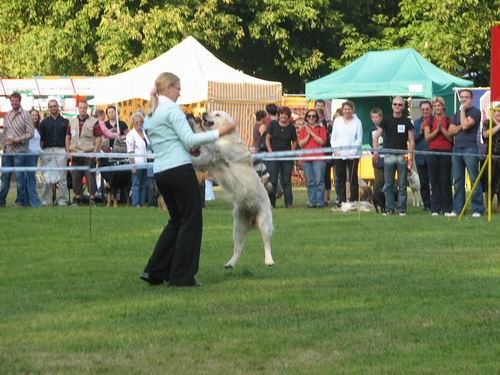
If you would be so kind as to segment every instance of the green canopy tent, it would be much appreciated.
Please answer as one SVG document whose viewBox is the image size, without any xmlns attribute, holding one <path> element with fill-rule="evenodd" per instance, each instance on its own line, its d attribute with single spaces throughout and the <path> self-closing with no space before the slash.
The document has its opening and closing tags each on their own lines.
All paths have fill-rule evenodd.
<svg viewBox="0 0 500 375">
<path fill-rule="evenodd" d="M 395 50 L 368 52 L 347 66 L 322 78 L 306 83 L 305 91 L 307 100 L 344 98 L 353 99 L 356 105 L 356 113 L 363 123 L 365 143 L 368 143 L 368 129 L 372 127 L 369 115 L 370 109 L 376 106 L 381 108 L 386 115 L 392 110 L 390 104 L 391 97 L 396 96 L 419 98 L 431 98 L 435 96 L 443 96 L 447 103 L 447 111 L 453 111 L 453 88 L 473 86 L 473 82 L 456 77 L 438 68 L 424 58 L 412 48 Z"/>
</svg>

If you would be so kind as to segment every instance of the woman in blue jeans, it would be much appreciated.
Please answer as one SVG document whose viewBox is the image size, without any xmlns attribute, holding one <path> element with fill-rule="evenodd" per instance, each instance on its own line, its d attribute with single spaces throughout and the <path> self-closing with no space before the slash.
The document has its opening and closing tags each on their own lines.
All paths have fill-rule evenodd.
<svg viewBox="0 0 500 375">
<path fill-rule="evenodd" d="M 291 111 L 288 107 L 281 107 L 278 112 L 279 121 L 272 121 L 269 125 L 266 131 L 266 146 L 268 152 L 279 151 L 284 151 L 295 150 L 297 143 L 297 135 L 294 125 L 290 123 Z M 285 204 L 286 208 L 293 208 L 293 199 L 291 181 L 291 176 L 294 164 L 293 161 L 278 161 L 270 160 L 267 164 L 267 166 L 273 188 L 269 195 L 271 204 L 275 208 L 278 182 L 278 174 L 281 178 L 281 183 L 283 188 Z"/>
<path fill-rule="evenodd" d="M 40 120 L 40 115 L 38 111 L 33 108 L 30 112 L 34 128 L 34 136 L 29 140 L 28 151 L 30 154 L 26 156 L 25 163 L 26 167 L 36 167 L 38 164 L 39 156 L 41 152 L 39 128 Z M 24 206 L 41 207 L 41 203 L 36 188 L 36 171 L 25 172 L 26 180 L 26 189 Z"/>
<path fill-rule="evenodd" d="M 136 156 L 130 158 L 131 163 L 134 167 L 132 171 L 132 189 L 131 187 L 132 203 L 132 207 L 142 207 L 147 205 L 148 183 L 148 172 L 146 168 L 139 168 L 147 162 L 147 158 L 144 156 Z M 132 115 L 130 120 L 134 128 L 126 135 L 127 153 L 140 154 L 146 154 L 149 147 L 150 142 L 143 130 L 144 118 L 141 112 L 134 112 Z M 139 166 L 138 169 L 134 166 Z"/>
<path fill-rule="evenodd" d="M 307 189 L 308 199 L 307 208 L 320 208 L 324 207 L 325 176 L 326 163 L 324 159 L 317 159 L 315 160 L 303 160 L 303 167 L 307 182 Z M 306 124 L 300 129 L 298 145 L 303 149 L 312 149 L 321 148 L 325 145 L 327 138 L 327 129 L 318 122 L 318 113 L 314 110 L 310 110 L 306 112 L 305 118 Z M 307 154 L 307 159 L 325 155 L 323 153 Z"/>
</svg>

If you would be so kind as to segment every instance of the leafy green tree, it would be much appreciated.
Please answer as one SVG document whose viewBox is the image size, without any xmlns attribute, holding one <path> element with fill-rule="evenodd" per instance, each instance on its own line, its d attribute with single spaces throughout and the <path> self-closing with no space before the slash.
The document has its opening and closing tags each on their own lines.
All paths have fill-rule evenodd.
<svg viewBox="0 0 500 375">
<path fill-rule="evenodd" d="M 491 46 L 490 28 L 494 21 L 500 19 L 500 0 L 443 0 L 439 1 L 419 0 L 401 0 L 401 14 L 404 26 L 399 33 L 406 40 L 406 44 L 413 47 L 436 64 L 445 70 L 457 74 L 466 74 L 475 81 L 477 85 L 489 85 L 490 50 Z"/>
<path fill-rule="evenodd" d="M 23 77 L 37 75 L 104 75 L 115 74 L 139 65 L 160 55 L 189 35 L 194 36 L 220 59 L 244 72 L 266 79 L 282 81 L 287 92 L 302 92 L 306 81 L 317 78 L 343 66 L 369 50 L 413 47 L 440 67 L 454 74 L 477 74 L 478 83 L 485 84 L 489 65 L 489 24 L 499 17 L 499 0 L 355 0 L 147 0 L 2 0 L 0 4 L 0 14 L 9 16 L 0 18 L 0 75 L 10 77 Z"/>
<path fill-rule="evenodd" d="M 332 67 L 338 67 L 370 50 L 377 50 L 410 47 L 414 48 L 425 57 L 444 70 L 459 76 L 465 75 L 470 79 L 474 79 L 476 85 L 489 85 L 489 63 L 491 43 L 489 30 L 495 19 L 500 19 L 500 0 L 400 0 L 399 5 L 399 11 L 396 16 L 390 17 L 384 14 L 378 14 L 371 17 L 372 24 L 377 25 L 375 34 L 362 33 L 359 28 L 345 27 L 346 36 L 343 42 L 344 49 L 341 59 L 333 62 Z"/>
</svg>

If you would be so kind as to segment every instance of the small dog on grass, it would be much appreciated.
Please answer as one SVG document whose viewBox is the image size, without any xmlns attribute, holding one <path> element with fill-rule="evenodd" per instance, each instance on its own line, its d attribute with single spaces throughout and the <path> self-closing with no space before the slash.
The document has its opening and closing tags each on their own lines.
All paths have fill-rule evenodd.
<svg viewBox="0 0 500 375">
<path fill-rule="evenodd" d="M 374 206 L 369 202 L 365 201 L 356 201 L 354 202 L 342 202 L 341 204 L 340 211 L 344 213 L 351 212 L 361 211 L 362 212 L 371 212 L 374 210 Z"/>
<path fill-rule="evenodd" d="M 416 170 L 412 169 L 408 169 L 407 179 L 409 188 L 410 188 L 412 195 L 412 199 L 413 207 L 418 207 L 422 205 L 422 201 L 420 191 L 420 179 L 418 174 Z"/>
<path fill-rule="evenodd" d="M 373 194 L 373 203 L 376 213 L 377 211 L 378 214 L 380 209 L 380 213 L 386 213 L 386 209 L 385 202 L 386 202 L 385 197 L 385 193 L 381 190 L 382 191 L 378 191 Z M 397 202 L 398 198 L 398 190 L 394 190 L 393 195 L 394 202 Z"/>
<path fill-rule="evenodd" d="M 359 201 L 365 201 L 371 203 L 369 204 L 373 204 L 373 193 L 372 189 L 363 179 L 359 179 L 358 183 L 359 187 Z"/>
</svg>

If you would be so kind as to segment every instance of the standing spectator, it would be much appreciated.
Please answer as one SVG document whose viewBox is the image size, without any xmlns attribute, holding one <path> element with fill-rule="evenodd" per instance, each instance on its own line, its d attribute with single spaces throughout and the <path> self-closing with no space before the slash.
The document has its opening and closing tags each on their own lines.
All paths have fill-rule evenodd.
<svg viewBox="0 0 500 375">
<path fill-rule="evenodd" d="M 395 96 L 392 102 L 392 116 L 383 119 L 379 128 L 375 133 L 373 139 L 373 144 L 375 148 L 374 157 L 376 163 L 379 157 L 378 150 L 379 138 L 385 131 L 384 148 L 391 150 L 401 150 L 401 153 L 397 153 L 385 152 L 384 159 L 384 188 L 386 211 L 384 215 L 394 214 L 394 193 L 393 189 L 394 181 L 394 170 L 397 169 L 399 186 L 398 192 L 397 209 L 400 216 L 406 216 L 407 186 L 407 171 L 412 168 L 413 158 L 405 154 L 404 150 L 409 150 L 410 154 L 414 151 L 414 129 L 411 120 L 404 116 L 404 109 L 405 103 L 403 97 Z"/>
<path fill-rule="evenodd" d="M 106 109 L 106 113 L 108 117 L 108 121 L 105 122 L 105 125 L 110 131 L 119 133 L 119 138 L 111 139 L 109 141 L 109 146 L 112 152 L 117 153 L 127 153 L 126 140 L 126 136 L 129 130 L 127 123 L 121 120 L 118 120 L 118 113 L 115 106 L 108 106 Z M 128 204 L 129 200 L 130 193 L 129 188 L 122 188 L 119 192 L 120 200 Z M 145 115 L 143 109 L 136 110 L 144 115 Z"/>
<path fill-rule="evenodd" d="M 500 156 L 500 104 L 497 104 L 493 113 L 492 124 L 492 155 L 496 156 Z M 492 165 L 491 167 L 492 169 L 491 192 L 492 190 L 491 199 L 493 199 L 493 194 L 497 193 L 497 200 L 499 199 L 500 191 L 500 159 L 491 159 Z M 490 123 L 487 119 L 483 125 L 483 132 L 482 137 L 487 145 L 489 141 L 489 135 Z M 487 183 L 487 177 L 486 180 Z"/>
<path fill-rule="evenodd" d="M 461 211 L 465 202 L 465 170 L 467 170 L 472 186 L 478 177 L 479 161 L 478 153 L 477 136 L 480 129 L 481 113 L 479 109 L 473 107 L 472 102 L 473 94 L 471 90 L 465 89 L 460 91 L 459 96 L 461 104 L 460 109 L 456 112 L 451 121 L 449 132 L 454 138 L 454 143 L 452 159 L 452 167 L 454 183 L 454 192 L 453 211 L 446 216 L 452 217 L 457 216 Z M 479 182 L 477 187 L 472 196 L 472 208 L 473 212 L 472 217 L 477 218 L 483 214 L 484 206 L 481 183 Z"/>
<path fill-rule="evenodd" d="M 105 153 L 110 153 L 112 149 L 111 148 L 110 144 L 116 140 L 119 140 L 121 136 L 117 131 L 116 127 L 112 128 L 108 128 L 105 123 L 105 119 L 106 113 L 101 109 L 96 109 L 94 113 L 95 117 L 97 118 L 97 122 L 94 126 L 98 125 L 101 131 L 102 135 L 101 150 Z M 110 182 L 114 175 L 114 172 L 104 172 L 100 174 L 100 187 L 102 196 L 105 197 L 106 196 L 112 198 L 116 201 L 116 198 L 110 190 Z M 100 158 L 98 162 L 100 167 L 107 167 L 112 165 L 118 160 L 111 160 L 108 158 Z M 110 204 L 110 200 L 108 200 L 107 206 L 111 205 Z"/>
<path fill-rule="evenodd" d="M 319 99 L 314 101 L 314 108 L 320 117 L 320 118 L 319 122 L 321 123 L 325 116 L 324 116 L 326 109 L 326 103 L 323 99 Z M 323 111 L 323 118 L 321 121 L 321 115 L 318 113 L 320 110 Z M 326 125 L 326 121 L 325 124 L 323 125 Z"/>
<path fill-rule="evenodd" d="M 60 115 L 58 102 L 55 100 L 49 100 L 48 105 L 50 115 L 41 121 L 39 129 L 40 133 L 40 144 L 43 151 L 42 162 L 42 167 L 50 167 L 63 168 L 67 166 L 68 157 L 66 156 L 65 139 L 68 131 L 69 121 Z M 66 206 L 68 202 L 67 170 L 57 170 L 55 171 L 46 171 L 43 173 L 44 179 L 44 185 L 42 191 L 42 204 L 47 207 L 49 203 L 49 194 L 51 203 L 52 199 L 53 185 L 57 186 L 57 204 L 61 206 Z"/>
<path fill-rule="evenodd" d="M 438 216 L 441 211 L 445 214 L 450 214 L 452 207 L 451 169 L 452 165 L 450 153 L 452 149 L 452 137 L 449 133 L 450 120 L 445 114 L 445 100 L 441 97 L 437 97 L 432 100 L 432 104 L 434 111 L 434 116 L 427 117 L 423 125 L 425 137 L 428 144 L 428 149 L 433 153 L 427 155 L 427 161 L 431 190 L 431 208 L 432 216 Z"/>
<path fill-rule="evenodd" d="M 295 150 L 297 145 L 297 136 L 294 125 L 290 123 L 291 110 L 286 106 L 280 108 L 278 112 L 280 120 L 271 122 L 266 133 L 266 144 L 268 152 L 279 151 L 284 151 Z M 294 163 L 288 160 L 282 161 L 269 160 L 268 165 L 268 169 L 270 176 L 270 180 L 273 186 L 270 196 L 271 205 L 275 208 L 276 202 L 276 197 L 278 182 L 278 174 L 281 178 L 281 182 L 283 189 L 285 204 L 286 208 L 293 208 L 293 198 L 291 182 L 291 176 Z"/>
<path fill-rule="evenodd" d="M 278 122 L 278 105 L 271 103 L 267 104 L 265 108 L 267 115 L 263 122 L 266 126 L 266 130 L 272 122 Z M 277 192 L 274 199 L 280 199 L 283 195 L 283 190 L 281 182 L 282 177 L 278 174 Z M 263 152 L 267 152 L 267 143 L 266 145 L 267 132 L 264 137 L 264 143 Z M 272 199 L 271 197 L 272 193 L 273 192 L 269 193 L 270 200 Z M 269 164 L 267 161 L 265 163 Z"/>
<path fill-rule="evenodd" d="M 324 188 L 325 160 L 321 159 L 311 160 L 303 160 L 303 167 L 306 178 L 308 199 L 307 208 L 320 208 L 324 207 Z M 299 132 L 299 138 L 298 145 L 305 150 L 310 149 L 322 148 L 326 142 L 327 136 L 327 132 L 325 127 L 319 124 L 318 120 L 319 118 L 318 113 L 314 110 L 310 110 L 306 112 L 305 119 L 307 123 Z M 323 153 L 306 154 L 307 159 L 317 156 L 324 156 Z"/>
<path fill-rule="evenodd" d="M 253 141 L 252 145 L 255 152 L 261 152 L 265 151 L 265 132 L 267 127 L 265 123 L 267 116 L 266 111 L 260 110 L 255 113 L 255 122 L 253 130 Z"/>
<path fill-rule="evenodd" d="M 428 147 L 426 139 L 424 135 L 424 122 L 432 122 L 432 106 L 430 101 L 424 100 L 419 104 L 421 115 L 414 123 L 415 151 L 428 151 Z M 429 178 L 427 161 L 426 160 L 426 156 L 421 154 L 415 154 L 415 161 L 420 182 L 420 190 L 424 211 L 429 211 L 431 207 Z"/>
<path fill-rule="evenodd" d="M 97 120 L 94 126 L 99 126 L 102 134 L 102 138 L 101 147 L 102 151 L 106 152 L 110 152 L 111 150 L 110 142 L 120 139 L 120 136 L 117 131 L 116 126 L 111 128 L 106 126 L 106 122 L 104 121 L 105 117 L 105 113 L 102 109 L 97 109 L 94 114 Z"/>
<path fill-rule="evenodd" d="M 72 153 L 96 153 L 100 151 L 102 139 L 102 132 L 96 118 L 92 117 L 87 114 L 88 108 L 88 103 L 84 100 L 80 100 L 78 104 L 78 116 L 70 120 L 65 142 L 67 150 Z M 89 206 L 95 206 L 96 180 L 96 173 L 89 170 L 72 170 L 72 179 L 74 194 L 73 205 L 78 206 L 81 204 L 83 188 L 82 180 L 85 175 L 89 196 Z M 95 157 L 72 157 L 72 166 L 80 167 L 95 168 L 96 164 Z"/>
<path fill-rule="evenodd" d="M 37 110 L 33 109 L 30 112 L 34 129 L 34 136 L 29 140 L 28 149 L 29 155 L 26 156 L 26 167 L 37 167 L 39 158 L 41 153 L 39 128 L 40 120 L 40 114 Z M 28 171 L 25 173 L 26 177 L 26 187 L 25 206 L 38 207 L 42 205 L 37 192 L 36 171 Z"/>
<path fill-rule="evenodd" d="M 373 158 L 372 163 L 374 170 L 374 187 L 373 189 L 374 193 L 378 192 L 383 190 L 384 182 L 384 156 L 382 155 L 377 158 Z M 370 131 L 370 144 L 373 149 L 383 147 L 383 134 L 379 139 L 379 143 L 376 148 L 373 143 L 373 140 L 375 133 L 379 128 L 383 118 L 383 114 L 380 108 L 374 107 L 370 112 L 370 117 L 372 122 L 374 126 Z"/>
<path fill-rule="evenodd" d="M 323 147 L 327 148 L 331 147 L 330 141 L 332 129 L 332 122 L 326 120 L 325 115 L 325 110 L 326 104 L 323 99 L 319 99 L 314 102 L 314 107 L 318 114 L 319 118 L 319 123 L 325 127 L 327 131 L 327 139 Z M 329 205 L 331 190 L 331 186 L 333 170 L 333 159 L 325 159 L 325 174 L 324 183 L 325 187 L 324 196 L 324 207 Z M 326 155 L 330 156 L 332 154 L 328 153 Z"/>
<path fill-rule="evenodd" d="M 256 120 L 253 131 L 253 146 L 251 150 L 252 153 L 258 153 L 268 151 L 265 143 L 266 131 L 267 127 L 265 123 L 268 115 L 266 111 L 260 110 L 255 113 Z M 261 181 L 269 195 L 272 190 L 272 185 L 269 180 L 269 174 L 266 166 L 263 160 L 259 159 L 253 159 L 253 165 L 254 169 L 257 173 L 261 179 Z"/>
<path fill-rule="evenodd" d="M 332 173 L 331 174 L 328 165 L 327 167 L 326 174 L 328 177 L 328 181 L 325 182 L 325 201 L 330 201 L 331 189 L 332 177 L 333 179 L 336 198 L 333 204 L 337 207 L 340 207 L 339 198 L 340 197 L 339 190 L 339 184 L 337 174 L 334 167 L 334 158 L 330 159 L 331 169 Z M 341 106 L 335 112 L 333 120 L 338 119 L 336 118 L 342 117 L 343 114 Z M 331 148 L 331 138 L 333 122 L 329 129 L 328 142 Z M 326 155 L 330 155 L 333 156 L 333 152 Z"/>
<path fill-rule="evenodd" d="M 194 278 L 198 271 L 202 233 L 202 210 L 199 186 L 188 150 L 192 147 L 211 142 L 235 129 L 235 124 L 226 124 L 217 130 L 194 134 L 179 106 L 175 103 L 180 95 L 180 79 L 172 73 L 161 73 L 155 81 L 155 86 L 151 92 L 150 107 L 145 123 L 145 129 L 151 141 L 155 157 L 153 165 L 155 180 L 168 208 L 170 219 L 160 236 L 152 254 L 140 278 L 152 285 L 158 285 L 168 281 L 170 286 L 200 286 Z"/>
<path fill-rule="evenodd" d="M 133 165 L 132 172 L 132 187 L 131 191 L 132 197 L 132 207 L 141 207 L 146 206 L 148 193 L 148 183 L 147 168 L 136 168 L 136 166 L 140 166 L 146 164 L 147 158 L 143 156 L 130 157 L 131 164 Z M 139 112 L 134 112 L 129 120 L 133 124 L 133 129 L 129 131 L 126 137 L 127 149 L 127 153 L 140 154 L 145 154 L 148 152 L 150 143 L 148 138 L 143 131 L 144 118 Z"/>
<path fill-rule="evenodd" d="M 267 115 L 267 116 L 264 121 L 263 121 L 267 128 L 271 122 L 274 121 L 278 121 L 278 108 L 276 104 L 270 103 L 272 104 L 267 104 L 265 108 Z"/>
<path fill-rule="evenodd" d="M 336 158 L 334 162 L 336 178 L 338 179 L 338 192 L 337 203 L 346 202 L 346 182 L 349 181 L 350 185 L 350 201 L 356 201 L 358 198 L 358 192 L 359 188 L 358 181 L 358 168 L 363 135 L 361 120 L 354 115 L 354 103 L 348 100 L 342 104 L 342 116 L 335 119 L 332 129 L 331 142 L 333 153 Z"/>
<path fill-rule="evenodd" d="M 108 118 L 108 121 L 105 121 L 105 126 L 111 131 L 120 135 L 124 135 L 125 131 L 129 129 L 127 125 L 124 121 L 117 120 L 117 112 L 115 106 L 108 106 L 106 109 L 106 114 Z M 116 139 L 110 138 L 109 142 L 109 146 L 112 150 Z"/>
<path fill-rule="evenodd" d="M 12 167 L 21 168 L 26 166 L 26 157 L 25 153 L 28 152 L 28 142 L 35 135 L 30 113 L 25 110 L 21 107 L 21 95 L 15 91 L 10 97 L 10 101 L 12 109 L 6 114 L 4 121 L 4 139 L 3 152 L 10 155 L 2 155 L 2 167 Z M 16 171 L 15 174 L 17 189 L 17 194 L 15 202 L 16 206 L 23 206 L 27 203 L 28 197 L 26 197 L 26 175 L 24 171 Z M 1 180 L 0 199 L 0 207 L 6 207 L 6 199 L 10 188 L 11 172 L 2 172 Z"/>
</svg>

